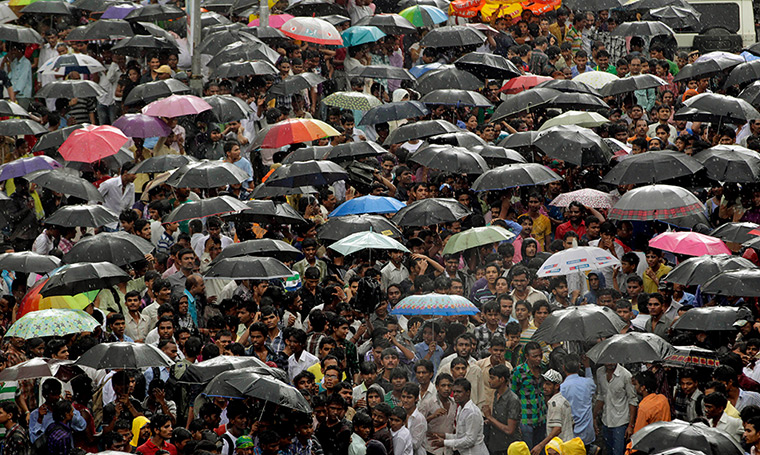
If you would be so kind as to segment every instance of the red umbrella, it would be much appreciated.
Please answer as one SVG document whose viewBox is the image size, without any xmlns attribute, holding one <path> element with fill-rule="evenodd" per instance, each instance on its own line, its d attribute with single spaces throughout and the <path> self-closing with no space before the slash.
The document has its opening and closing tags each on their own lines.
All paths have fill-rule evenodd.
<svg viewBox="0 0 760 455">
<path fill-rule="evenodd" d="M 121 147 L 127 143 L 128 139 L 119 129 L 112 126 L 106 125 L 97 126 L 93 125 L 88 125 L 71 133 L 67 139 L 62 143 L 58 150 L 62 157 L 69 161 L 92 163 L 117 153 Z"/>
<path fill-rule="evenodd" d="M 526 74 L 509 80 L 499 91 L 511 94 L 515 94 L 534 87 L 539 84 L 546 81 L 553 80 L 552 78 L 543 76 L 538 76 L 531 74 Z"/>
<path fill-rule="evenodd" d="M 142 109 L 143 114 L 156 117 L 166 117 L 170 118 L 188 115 L 194 115 L 212 109 L 211 105 L 199 97 L 192 95 L 178 95 L 174 94 L 169 97 L 154 101 L 149 104 Z"/>
<path fill-rule="evenodd" d="M 270 126 L 262 130 L 255 141 L 254 145 L 258 145 L 264 148 L 279 148 L 291 144 L 302 142 L 308 142 L 327 137 L 337 136 L 341 134 L 328 124 L 319 120 L 313 119 L 288 119 Z"/>
<path fill-rule="evenodd" d="M 649 246 L 671 252 L 691 256 L 697 256 L 723 254 L 732 254 L 723 241 L 715 237 L 694 232 L 665 232 L 655 237 L 649 241 Z"/>
</svg>

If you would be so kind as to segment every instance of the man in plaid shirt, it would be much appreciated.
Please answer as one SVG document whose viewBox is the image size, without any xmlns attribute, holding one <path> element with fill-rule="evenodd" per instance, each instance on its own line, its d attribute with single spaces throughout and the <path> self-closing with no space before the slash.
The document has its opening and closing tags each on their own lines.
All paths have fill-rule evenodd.
<svg viewBox="0 0 760 455">
<path fill-rule="evenodd" d="M 541 385 L 541 364 L 543 353 L 539 344 L 535 342 L 528 342 L 525 347 L 526 362 L 516 367 L 512 376 L 512 391 L 520 398 L 522 415 L 520 428 L 524 440 L 530 448 L 538 445 L 545 437 L 546 408 Z"/>
<path fill-rule="evenodd" d="M 484 358 L 490 355 L 488 351 L 490 347 L 491 340 L 496 334 L 506 338 L 504 327 L 499 326 L 500 304 L 495 301 L 490 301 L 483 306 L 483 312 L 486 322 L 474 329 L 474 335 L 478 341 L 478 351 L 474 357 L 479 358 Z"/>
</svg>

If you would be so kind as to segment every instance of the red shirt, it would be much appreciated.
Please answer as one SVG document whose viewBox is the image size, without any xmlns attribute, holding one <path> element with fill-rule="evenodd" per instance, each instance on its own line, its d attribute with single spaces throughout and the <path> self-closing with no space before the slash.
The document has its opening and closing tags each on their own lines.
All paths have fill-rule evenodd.
<svg viewBox="0 0 760 455">
<path fill-rule="evenodd" d="M 585 223 L 586 222 L 582 221 L 579 227 L 575 228 L 572 226 L 570 221 L 561 224 L 556 228 L 555 235 L 555 239 L 564 240 L 564 236 L 567 232 L 572 231 L 577 232 L 579 239 L 585 235 L 586 231 Z"/>
<path fill-rule="evenodd" d="M 163 447 L 159 448 L 152 441 L 150 438 L 147 442 L 137 448 L 137 452 L 141 453 L 143 455 L 155 455 L 158 450 L 163 450 L 167 451 L 172 455 L 177 455 L 177 450 L 175 446 L 171 443 L 165 442 Z"/>
</svg>

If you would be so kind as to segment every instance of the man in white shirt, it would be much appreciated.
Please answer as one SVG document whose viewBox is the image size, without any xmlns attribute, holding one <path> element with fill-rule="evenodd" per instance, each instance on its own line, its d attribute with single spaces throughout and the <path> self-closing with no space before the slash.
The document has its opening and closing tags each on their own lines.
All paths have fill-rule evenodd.
<svg viewBox="0 0 760 455">
<path fill-rule="evenodd" d="M 705 396 L 704 403 L 705 416 L 710 423 L 710 426 L 719 430 L 734 440 L 737 444 L 741 444 L 742 435 L 744 431 L 743 428 L 742 420 L 738 418 L 729 416 L 724 412 L 728 402 L 727 396 L 719 392 L 714 392 Z"/>
<path fill-rule="evenodd" d="M 407 411 L 401 406 L 397 406 L 392 409 L 392 413 L 389 417 L 389 424 L 391 432 L 393 449 L 393 455 L 415 455 L 413 447 L 412 436 L 410 430 L 405 426 L 407 419 Z"/>
<path fill-rule="evenodd" d="M 135 202 L 135 189 L 133 183 L 137 175 L 131 172 L 135 164 L 131 162 L 127 162 L 122 167 L 119 177 L 113 177 L 103 182 L 98 189 L 104 200 L 104 206 L 117 213 L 121 213 L 123 210 L 131 208 Z M 112 231 L 116 231 L 118 227 L 118 221 L 105 227 Z"/>
<path fill-rule="evenodd" d="M 459 407 L 456 418 L 455 433 L 442 435 L 438 433 L 433 435 L 432 446 L 437 447 L 444 447 L 458 452 L 462 455 L 488 455 L 488 451 L 484 441 L 484 433 L 483 429 L 484 423 L 482 412 L 470 399 L 471 385 L 467 379 L 461 378 L 455 380 L 452 389 L 452 396 Z"/>
<path fill-rule="evenodd" d="M 425 455 L 426 451 L 422 444 L 425 439 L 428 427 L 426 418 L 417 408 L 417 404 L 419 397 L 420 389 L 418 384 L 407 383 L 402 390 L 401 399 L 402 405 L 408 416 L 406 426 L 411 433 L 413 445 L 414 455 Z"/>
<path fill-rule="evenodd" d="M 638 401 L 636 393 L 631 380 L 633 375 L 620 364 L 606 364 L 596 370 L 597 391 L 594 412 L 595 420 L 601 414 L 602 430 L 607 446 L 611 448 L 611 455 L 622 455 L 625 451 L 625 439 L 632 434 Z"/>
<path fill-rule="evenodd" d="M 409 277 L 409 273 L 407 269 L 403 264 L 402 261 L 404 257 L 404 253 L 400 251 L 390 251 L 389 253 L 390 261 L 381 270 L 381 289 L 385 292 L 390 285 L 400 283 Z"/>
<path fill-rule="evenodd" d="M 49 225 L 46 228 L 35 240 L 32 247 L 32 252 L 44 255 L 47 255 L 54 249 L 55 241 L 60 238 L 60 233 L 57 226 Z"/>
<path fill-rule="evenodd" d="M 542 375 L 543 380 L 543 390 L 547 403 L 546 426 L 546 438 L 531 450 L 535 451 L 537 447 L 539 452 L 543 452 L 545 447 L 554 437 L 558 437 L 563 441 L 568 441 L 574 438 L 574 423 L 570 403 L 560 394 L 560 386 L 563 380 L 562 375 L 555 370 L 549 370 Z"/>
<path fill-rule="evenodd" d="M 302 329 L 285 328 L 286 335 L 285 342 L 293 353 L 288 359 L 288 373 L 290 381 L 293 382 L 294 378 L 302 371 L 307 369 L 313 365 L 319 362 L 318 358 L 305 350 L 307 335 Z"/>
</svg>

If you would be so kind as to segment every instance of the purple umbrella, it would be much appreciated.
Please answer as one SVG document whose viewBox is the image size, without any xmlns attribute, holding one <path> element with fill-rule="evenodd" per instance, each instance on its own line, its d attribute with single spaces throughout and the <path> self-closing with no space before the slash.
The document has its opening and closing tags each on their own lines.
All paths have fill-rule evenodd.
<svg viewBox="0 0 760 455">
<path fill-rule="evenodd" d="M 40 170 L 48 170 L 61 167 L 60 163 L 59 163 L 52 158 L 43 155 L 18 159 L 0 166 L 0 181 L 4 181 L 13 178 L 22 177 L 32 172 Z"/>
<path fill-rule="evenodd" d="M 123 19 L 132 11 L 140 7 L 130 4 L 116 4 L 118 5 L 113 5 L 107 8 L 100 18 L 104 19 Z"/>
<path fill-rule="evenodd" d="M 113 125 L 121 130 L 126 136 L 134 138 L 163 137 L 168 136 L 172 131 L 164 121 L 159 118 L 141 114 L 126 114 L 114 121 Z"/>
</svg>

